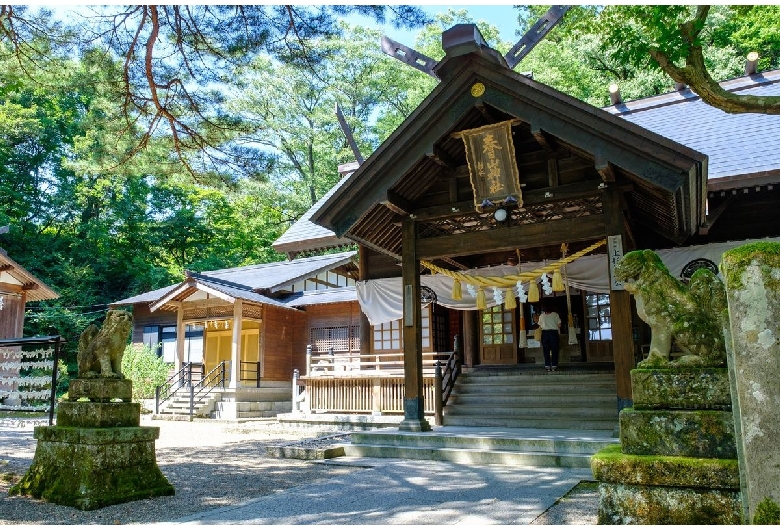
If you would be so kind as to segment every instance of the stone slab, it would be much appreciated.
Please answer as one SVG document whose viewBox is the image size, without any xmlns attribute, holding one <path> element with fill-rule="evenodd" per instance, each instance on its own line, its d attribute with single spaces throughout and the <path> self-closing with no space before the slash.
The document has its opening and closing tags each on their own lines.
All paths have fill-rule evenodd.
<svg viewBox="0 0 780 530">
<path fill-rule="evenodd" d="M 780 242 L 760 242 L 741 246 L 723 253 L 721 266 L 726 282 L 729 317 L 727 341 L 727 360 L 731 378 L 735 428 L 742 481 L 743 503 L 747 521 L 752 522 L 758 511 L 758 506 L 766 499 L 776 507 L 780 504 L 780 451 L 776 448 L 780 435 L 780 329 Z"/>
<path fill-rule="evenodd" d="M 733 490 L 689 488 L 616 484 L 601 482 L 599 486 L 598 524 L 624 525 L 628 524 L 639 525 L 702 525 L 706 524 L 733 525 L 742 523 L 742 510 L 738 492 Z"/>
<path fill-rule="evenodd" d="M 95 378 L 93 379 L 73 379 L 69 381 L 68 398 L 69 401 L 75 401 L 85 398 L 91 401 L 100 402 L 109 402 L 115 399 L 125 402 L 131 401 L 132 397 L 132 381 L 129 379 L 117 379 Z"/>
<path fill-rule="evenodd" d="M 707 368 L 682 367 L 673 369 L 635 369 L 631 371 L 633 402 L 633 409 L 690 409 L 730 410 L 732 405 L 729 379 L 727 368 Z"/>
<path fill-rule="evenodd" d="M 646 455 L 684 456 L 700 458 L 719 458 L 732 459 L 737 457 L 732 413 L 723 411 L 649 410 L 623 409 L 620 413 L 620 427 L 622 452 L 627 454 Z"/>
<path fill-rule="evenodd" d="M 728 489 L 738 491 L 740 487 L 738 461 L 734 459 L 709 459 L 685 457 L 650 455 L 630 455 L 622 453 L 620 444 L 614 444 L 595 454 L 591 459 L 591 467 L 595 480 L 603 482 L 651 486 L 689 487 L 715 489 Z"/>
<path fill-rule="evenodd" d="M 79 401 L 73 402 L 59 402 L 57 412 L 57 426 L 64 427 L 93 428 L 138 427 L 140 423 L 140 403 L 112 402 L 107 403 Z"/>
<path fill-rule="evenodd" d="M 108 429 L 80 429 L 56 427 L 36 427 L 35 434 L 38 441 L 32 465 L 22 479 L 9 490 L 9 495 L 27 495 L 53 503 L 75 507 L 82 510 L 90 510 L 134 500 L 174 494 L 174 489 L 157 466 L 154 441 L 159 434 L 159 428 L 147 427 Z"/>
</svg>

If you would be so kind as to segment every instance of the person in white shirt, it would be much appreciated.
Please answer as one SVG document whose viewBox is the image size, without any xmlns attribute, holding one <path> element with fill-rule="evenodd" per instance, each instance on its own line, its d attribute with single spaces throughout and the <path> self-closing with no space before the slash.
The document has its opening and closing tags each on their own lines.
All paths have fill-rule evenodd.
<svg viewBox="0 0 780 530">
<path fill-rule="evenodd" d="M 548 373 L 551 371 L 557 371 L 557 367 L 560 347 L 560 333 L 561 319 L 557 312 L 553 311 L 549 305 L 544 305 L 539 320 L 539 325 L 542 330 L 542 336 L 541 341 L 546 369 Z"/>
</svg>

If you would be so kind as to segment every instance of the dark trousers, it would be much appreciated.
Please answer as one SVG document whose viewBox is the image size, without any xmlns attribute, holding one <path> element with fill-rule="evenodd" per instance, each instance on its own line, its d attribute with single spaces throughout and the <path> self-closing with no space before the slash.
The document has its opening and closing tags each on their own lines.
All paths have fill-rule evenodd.
<svg viewBox="0 0 780 530">
<path fill-rule="evenodd" d="M 541 343 L 546 367 L 557 367 L 560 347 L 560 338 L 557 330 L 543 330 L 542 333 Z"/>
</svg>

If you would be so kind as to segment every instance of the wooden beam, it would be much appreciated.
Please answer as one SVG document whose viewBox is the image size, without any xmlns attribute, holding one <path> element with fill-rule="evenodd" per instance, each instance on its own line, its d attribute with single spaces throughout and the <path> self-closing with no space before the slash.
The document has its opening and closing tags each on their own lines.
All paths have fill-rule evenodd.
<svg viewBox="0 0 780 530">
<path fill-rule="evenodd" d="M 630 407 L 632 403 L 632 395 L 630 371 L 634 368 L 635 362 L 632 323 L 631 296 L 626 290 L 610 290 L 610 313 L 612 317 L 612 332 L 613 352 L 617 390 L 618 409 L 621 410 L 626 407 Z M 605 236 L 619 235 L 622 239 L 624 253 L 634 249 L 628 246 L 624 232 L 625 220 L 623 213 L 623 197 L 621 191 L 615 188 L 609 188 L 604 191 L 603 200 L 605 215 Z"/>
<path fill-rule="evenodd" d="M 14 269 L 14 266 L 9 264 L 3 264 L 5 265 L 0 265 L 0 272 L 2 272 Z"/>
<path fill-rule="evenodd" d="M 699 228 L 698 233 L 701 235 L 707 235 L 711 227 L 717 222 L 718 218 L 722 215 L 733 200 L 736 195 L 731 195 L 715 208 L 712 208 L 707 212 L 705 224 Z"/>
<path fill-rule="evenodd" d="M 552 188 L 545 188 L 527 191 L 523 191 L 523 206 L 560 202 L 559 201 L 590 197 L 601 193 L 600 181 L 591 180 L 572 184 L 562 185 Z M 470 212 L 474 210 L 473 200 L 459 202 L 416 209 L 411 211 L 417 221 L 427 221 L 461 216 L 465 212 Z M 548 196 L 552 192 L 552 197 Z"/>
<path fill-rule="evenodd" d="M 470 255 L 488 252 L 513 250 L 517 248 L 531 248 L 566 242 L 584 241 L 592 239 L 603 238 L 605 233 L 605 219 L 603 215 L 591 215 L 582 217 L 529 224 L 505 226 L 491 230 L 462 234 L 450 235 L 418 240 L 417 249 L 419 259 L 424 260 L 440 259 L 452 256 Z"/>
<path fill-rule="evenodd" d="M 410 202 L 405 199 L 395 192 L 389 189 L 385 191 L 385 198 L 379 202 L 392 211 L 402 216 L 408 216 L 413 211 L 413 207 Z"/>
<path fill-rule="evenodd" d="M 559 184 L 559 180 L 558 163 L 556 158 L 552 158 L 548 160 L 548 181 L 549 187 L 553 188 L 557 188 Z"/>
<path fill-rule="evenodd" d="M 448 155 L 443 151 L 439 149 L 435 148 L 426 153 L 426 158 L 427 157 L 438 165 L 447 170 L 453 173 L 457 171 L 458 166 L 457 162 Z"/>
<path fill-rule="evenodd" d="M 543 130 L 535 126 L 532 126 L 531 133 L 539 145 L 548 153 L 555 153 L 555 148 L 553 142 L 550 136 L 546 134 Z"/>
<path fill-rule="evenodd" d="M 433 68 L 437 65 L 437 61 L 419 52 L 385 36 L 381 37 L 381 48 L 383 52 L 420 71 L 438 79 L 438 77 Z"/>
<path fill-rule="evenodd" d="M 601 177 L 603 182 L 610 183 L 616 182 L 616 171 L 614 166 L 607 160 L 599 156 L 596 156 L 595 161 L 595 168 Z"/>
<path fill-rule="evenodd" d="M 467 270 L 470 268 L 465 265 L 464 265 L 453 259 L 449 258 L 441 258 L 441 262 L 442 261 L 451 265 L 455 267 L 460 270 Z"/>
<path fill-rule="evenodd" d="M 403 340 L 405 389 L 404 400 L 404 419 L 399 426 L 399 430 L 418 431 L 431 430 L 424 416 L 424 402 L 422 368 L 422 340 L 421 307 L 420 300 L 421 292 L 419 268 L 421 262 L 416 254 L 417 228 L 415 221 L 410 218 L 403 221 L 402 234 L 402 292 L 403 308 L 402 331 Z"/>
<path fill-rule="evenodd" d="M 30 282 L 22 285 L 22 290 L 25 291 L 36 290 L 40 288 L 39 284 L 34 282 Z"/>
</svg>

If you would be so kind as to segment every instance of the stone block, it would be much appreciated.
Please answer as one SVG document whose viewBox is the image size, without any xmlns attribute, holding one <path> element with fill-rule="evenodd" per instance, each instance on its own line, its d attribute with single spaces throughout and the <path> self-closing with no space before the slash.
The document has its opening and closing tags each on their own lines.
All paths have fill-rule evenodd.
<svg viewBox="0 0 780 530">
<path fill-rule="evenodd" d="M 129 379 L 117 379 L 95 378 L 93 379 L 73 379 L 69 382 L 68 397 L 68 401 L 76 401 L 79 399 L 85 398 L 95 402 L 109 402 L 116 399 L 125 402 L 131 401 L 132 395 L 132 381 Z"/>
<path fill-rule="evenodd" d="M 628 524 L 641 525 L 702 525 L 706 524 L 733 525 L 742 523 L 742 512 L 738 491 L 713 489 L 705 490 L 694 488 L 617 484 L 601 482 L 599 486 L 598 524 L 624 525 Z"/>
<path fill-rule="evenodd" d="M 711 368 L 679 367 L 672 369 L 635 369 L 631 371 L 633 402 L 633 409 L 689 409 L 731 410 L 731 394 L 727 368 Z"/>
<path fill-rule="evenodd" d="M 650 455 L 631 455 L 622 453 L 620 444 L 615 444 L 600 451 L 591 457 L 591 467 L 595 480 L 602 482 L 652 486 L 661 486 L 740 490 L 738 461 L 734 459 L 719 459 Z"/>
<path fill-rule="evenodd" d="M 700 458 L 736 458 L 736 450 L 734 434 L 733 419 L 731 412 L 719 411 L 649 410 L 623 409 L 620 413 L 620 427 L 622 451 L 627 454 L 650 455 L 686 456 Z"/>
<path fill-rule="evenodd" d="M 93 428 L 129 427 L 136 427 L 140 425 L 140 403 L 112 402 L 107 403 L 78 401 L 76 402 L 63 402 L 58 404 L 57 421 L 57 426 L 64 427 Z"/>
<path fill-rule="evenodd" d="M 9 495 L 29 495 L 35 498 L 84 510 L 90 510 L 134 500 L 174 494 L 174 489 L 156 465 L 154 440 L 159 436 L 159 429 L 151 427 L 135 427 L 108 429 L 65 428 L 57 427 L 37 427 L 34 432 L 38 442 L 32 465 L 22 479 L 9 490 Z"/>
<path fill-rule="evenodd" d="M 727 358 L 731 381 L 738 455 L 742 477 L 743 502 L 747 521 L 751 523 L 764 499 L 780 505 L 780 453 L 777 449 L 777 443 L 780 438 L 780 325 L 780 242 L 762 242 L 744 245 L 723 253 L 721 267 L 726 281 L 729 321 L 727 341 Z"/>
</svg>

